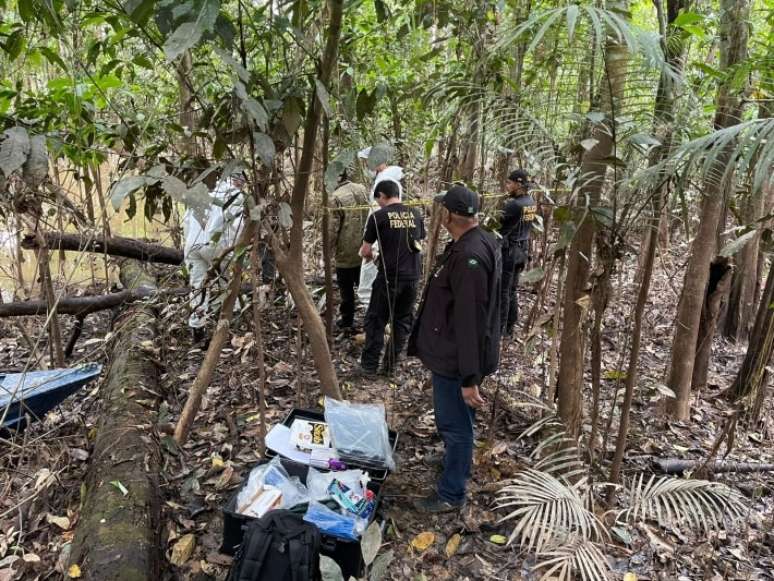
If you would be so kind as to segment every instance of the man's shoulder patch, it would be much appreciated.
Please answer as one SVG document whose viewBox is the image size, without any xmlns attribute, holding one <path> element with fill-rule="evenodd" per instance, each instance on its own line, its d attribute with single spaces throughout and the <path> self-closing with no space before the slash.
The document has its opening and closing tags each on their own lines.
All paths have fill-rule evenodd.
<svg viewBox="0 0 774 581">
<path fill-rule="evenodd" d="M 468 267 L 472 269 L 476 269 L 480 267 L 480 263 L 479 262 L 476 258 L 472 257 L 467 259 L 467 263 Z"/>
</svg>

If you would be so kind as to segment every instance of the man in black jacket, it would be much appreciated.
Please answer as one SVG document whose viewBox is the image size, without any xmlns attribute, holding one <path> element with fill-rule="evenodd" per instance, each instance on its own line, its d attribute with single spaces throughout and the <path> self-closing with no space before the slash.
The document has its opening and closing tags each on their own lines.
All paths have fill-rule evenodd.
<svg viewBox="0 0 774 581">
<path fill-rule="evenodd" d="M 444 206 L 442 223 L 453 239 L 438 262 L 428 282 L 409 346 L 409 354 L 417 356 L 432 373 L 433 393 L 436 426 L 445 446 L 443 469 L 436 493 L 415 503 L 416 508 L 423 512 L 445 512 L 459 509 L 464 504 L 466 482 L 471 473 L 473 444 L 474 410 L 486 403 L 478 390 L 482 379 L 496 370 L 499 362 L 501 250 L 494 236 L 480 228 L 476 217 L 479 207 L 478 195 L 463 186 L 454 186 L 445 194 L 436 198 Z"/>
<path fill-rule="evenodd" d="M 500 231 L 502 238 L 502 259 L 503 267 L 501 291 L 501 328 L 504 335 L 511 335 L 518 318 L 518 299 L 517 290 L 520 274 L 529 261 L 529 246 L 530 234 L 537 215 L 535 201 L 528 191 L 529 181 L 526 171 L 519 169 L 512 172 L 506 181 L 506 190 L 509 196 L 503 207 Z"/>
</svg>

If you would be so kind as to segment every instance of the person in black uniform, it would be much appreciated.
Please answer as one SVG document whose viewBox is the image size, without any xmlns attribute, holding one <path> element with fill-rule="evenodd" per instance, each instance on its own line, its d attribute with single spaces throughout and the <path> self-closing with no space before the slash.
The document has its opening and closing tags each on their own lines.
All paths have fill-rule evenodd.
<svg viewBox="0 0 774 581">
<path fill-rule="evenodd" d="M 517 289 L 520 275 L 529 260 L 529 243 L 531 230 L 536 217 L 536 202 L 528 192 L 529 182 L 528 175 L 522 168 L 512 172 L 506 182 L 506 190 L 509 196 L 505 203 L 502 211 L 501 226 L 499 231 L 502 237 L 502 260 L 503 270 L 501 292 L 501 330 L 503 335 L 511 335 L 518 317 L 518 302 Z"/>
<path fill-rule="evenodd" d="M 373 285 L 371 298 L 364 321 L 365 343 L 361 358 L 362 373 L 367 376 L 376 374 L 384 342 L 384 329 L 391 321 L 390 338 L 384 357 L 382 371 L 389 375 L 394 369 L 398 357 L 411 331 L 414 305 L 420 273 L 420 242 L 425 236 L 424 224 L 419 213 L 400 202 L 400 186 L 393 180 L 387 179 L 376 183 L 374 197 L 381 208 L 368 218 L 360 252 L 361 256 L 367 260 L 374 260 L 372 245 L 378 241 L 379 253 L 377 261 L 378 273 Z"/>
<path fill-rule="evenodd" d="M 474 432 L 474 410 L 486 404 L 478 388 L 483 378 L 496 370 L 499 364 L 501 251 L 494 235 L 480 228 L 476 217 L 479 207 L 478 195 L 463 186 L 454 186 L 445 194 L 436 198 L 446 208 L 440 221 L 454 239 L 440 258 L 428 282 L 409 344 L 409 354 L 417 356 L 432 373 L 433 399 L 436 427 L 445 445 L 443 471 L 434 494 L 415 502 L 415 507 L 422 512 L 437 513 L 458 510 L 464 505 L 466 484 L 471 473 Z"/>
</svg>

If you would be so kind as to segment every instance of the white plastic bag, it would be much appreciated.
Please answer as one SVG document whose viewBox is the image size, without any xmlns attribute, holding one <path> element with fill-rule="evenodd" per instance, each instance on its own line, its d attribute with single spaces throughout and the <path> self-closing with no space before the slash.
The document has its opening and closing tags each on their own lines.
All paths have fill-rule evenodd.
<svg viewBox="0 0 774 581">
<path fill-rule="evenodd" d="M 372 291 L 372 287 L 377 276 L 378 272 L 378 268 L 374 260 L 368 261 L 364 260 L 361 266 L 360 273 L 360 279 L 358 289 L 358 298 L 361 304 L 367 309 L 370 302 Z"/>
<path fill-rule="evenodd" d="M 360 496 L 364 495 L 370 478 L 366 472 L 358 469 L 353 469 L 341 471 L 321 472 L 310 466 L 306 481 L 309 497 L 313 501 L 320 501 L 329 498 L 328 488 L 333 480 L 338 480 L 343 483 L 351 489 L 355 490 Z"/>
</svg>

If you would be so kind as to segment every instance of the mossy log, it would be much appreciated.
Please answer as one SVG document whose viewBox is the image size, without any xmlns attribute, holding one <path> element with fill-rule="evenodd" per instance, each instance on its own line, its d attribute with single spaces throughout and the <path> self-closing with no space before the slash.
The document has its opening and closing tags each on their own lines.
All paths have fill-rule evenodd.
<svg viewBox="0 0 774 581">
<path fill-rule="evenodd" d="M 115 323 L 109 367 L 101 389 L 101 415 L 86 481 L 84 503 L 75 533 L 70 562 L 80 568 L 83 579 L 90 581 L 154 581 L 160 578 L 161 549 L 160 534 L 160 503 L 159 486 L 160 452 L 155 426 L 160 395 L 158 371 L 154 349 L 157 344 L 156 317 L 150 305 L 134 302 L 125 308 Z M 140 269 L 136 263 L 129 261 L 121 267 L 121 280 L 130 289 L 155 286 L 155 280 Z"/>
</svg>

